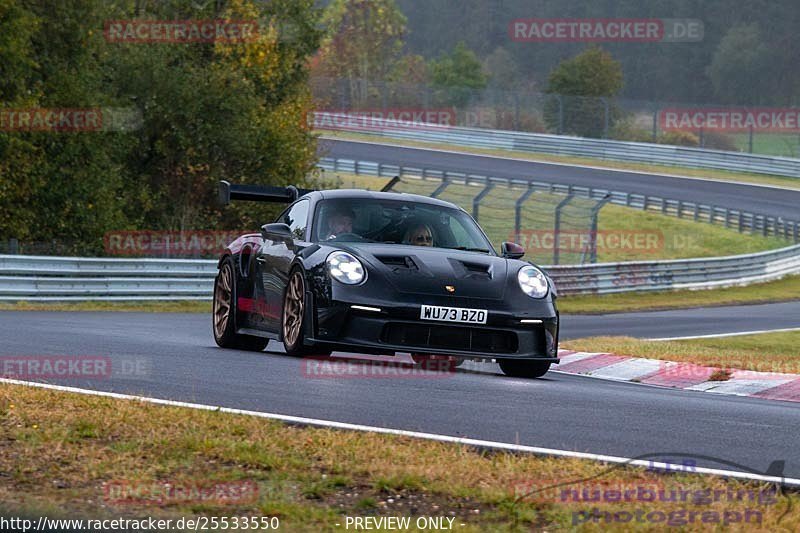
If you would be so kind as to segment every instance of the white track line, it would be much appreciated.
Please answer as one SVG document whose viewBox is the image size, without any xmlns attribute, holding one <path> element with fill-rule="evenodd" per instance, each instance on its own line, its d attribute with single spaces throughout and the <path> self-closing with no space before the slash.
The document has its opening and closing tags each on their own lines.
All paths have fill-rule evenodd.
<svg viewBox="0 0 800 533">
<path fill-rule="evenodd" d="M 676 337 L 653 338 L 643 339 L 641 340 L 650 341 L 663 341 L 686 340 L 729 337 L 770 333 L 800 331 L 800 327 L 796 327 L 792 328 L 787 328 L 767 330 L 762 330 L 738 332 L 714 334 L 690 336 Z"/>
<path fill-rule="evenodd" d="M 380 145 L 437 152 L 451 154 L 457 154 L 522 162 L 534 163 L 546 165 L 561 166 L 625 173 L 629 173 L 650 176 L 665 177 L 709 182 L 724 183 L 747 186 L 798 192 L 800 189 L 769 184 L 765 184 L 718 178 L 708 178 L 666 173 L 650 172 L 640 170 L 615 168 L 581 164 L 575 164 L 564 162 L 542 161 L 543 160 L 509 157 L 484 154 L 466 151 L 471 147 L 465 146 L 465 150 L 450 150 L 392 143 L 346 139 L 321 135 L 320 139 L 374 145 Z M 633 163 L 624 161 L 607 160 L 616 163 Z M 764 177 L 776 177 L 781 178 L 781 176 L 764 175 Z M 692 169 L 701 171 L 714 169 Z M 636 163 L 632 164 L 647 164 L 645 163 Z M 786 179 L 793 179 L 787 176 Z M 558 155 L 553 154 L 556 158 Z"/>
<path fill-rule="evenodd" d="M 657 469 L 666 472 L 676 472 L 676 465 L 654 461 L 530 446 L 428 433 L 347 423 L 286 415 L 169 400 L 41 383 L 1 378 L 0 383 L 35 387 L 45 389 L 126 400 L 131 400 L 160 405 L 212 411 L 277 420 L 293 424 L 394 435 L 469 446 L 473 447 L 569 458 L 583 459 Z M 691 471 L 681 471 L 681 473 L 694 473 L 729 477 L 739 479 L 778 483 L 785 485 L 800 487 L 800 479 L 771 476 L 751 473 L 701 467 L 693 467 Z"/>
</svg>

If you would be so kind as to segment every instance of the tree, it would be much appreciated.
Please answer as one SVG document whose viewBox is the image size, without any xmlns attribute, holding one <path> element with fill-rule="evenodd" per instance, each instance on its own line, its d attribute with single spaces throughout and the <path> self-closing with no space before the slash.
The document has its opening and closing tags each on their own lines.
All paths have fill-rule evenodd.
<svg viewBox="0 0 800 533">
<path fill-rule="evenodd" d="M 492 53 L 488 55 L 484 61 L 485 69 L 488 74 L 491 86 L 500 89 L 509 90 L 517 88 L 522 80 L 522 76 L 519 67 L 511 54 L 504 47 L 497 47 Z"/>
<path fill-rule="evenodd" d="M 620 118 L 620 113 L 611 100 L 623 88 L 623 77 L 621 65 L 608 53 L 596 46 L 592 46 L 576 56 L 560 63 L 550 74 L 546 92 L 555 96 L 548 100 L 545 106 L 545 120 L 550 128 L 558 132 L 590 137 L 600 137 L 613 127 L 615 121 Z"/>
<path fill-rule="evenodd" d="M 346 80 L 351 99 L 357 105 L 368 98 L 366 81 L 385 80 L 400 56 L 402 50 L 407 20 L 393 0 L 333 0 L 324 13 L 323 21 L 328 32 L 321 45 L 315 71 L 318 75 L 329 78 Z"/>
<path fill-rule="evenodd" d="M 0 131 L 0 240 L 55 241 L 71 245 L 75 253 L 99 252 L 105 231 L 128 229 L 161 229 L 254 228 L 278 208 L 263 206 L 235 206 L 222 212 L 215 202 L 218 179 L 255 184 L 305 184 L 316 160 L 316 145 L 305 119 L 312 106 L 307 81 L 307 60 L 319 45 L 319 13 L 312 0 L 219 0 L 199 6 L 190 0 L 159 2 L 85 0 L 51 3 L 19 2 L 0 0 L 0 69 L 17 69 L 12 80 L 0 79 L 0 108 L 124 108 L 142 117 L 135 129 L 74 132 Z M 160 43 L 109 43 L 101 32 L 105 21 L 133 18 L 156 20 L 218 19 L 259 21 L 259 29 L 253 40 L 244 42 Z"/>
<path fill-rule="evenodd" d="M 468 49 L 464 42 L 460 41 L 450 54 L 445 54 L 438 59 L 430 61 L 429 70 L 433 87 L 440 90 L 440 96 L 444 103 L 463 108 L 468 102 L 474 90 L 485 89 L 488 79 L 484 73 L 482 65 L 475 53 Z"/>
<path fill-rule="evenodd" d="M 721 103 L 736 104 L 756 104 L 768 102 L 770 92 L 769 86 L 774 80 L 766 74 L 772 58 L 772 54 L 762 38 L 757 23 L 735 26 L 727 32 L 715 50 L 712 61 L 706 71 L 714 87 L 714 95 Z"/>
</svg>

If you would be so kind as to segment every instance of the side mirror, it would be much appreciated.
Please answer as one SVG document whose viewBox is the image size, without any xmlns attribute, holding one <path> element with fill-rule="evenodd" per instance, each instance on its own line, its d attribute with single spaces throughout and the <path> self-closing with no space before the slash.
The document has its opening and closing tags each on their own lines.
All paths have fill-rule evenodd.
<svg viewBox="0 0 800 533">
<path fill-rule="evenodd" d="M 525 253 L 524 247 L 512 242 L 503 242 L 501 246 L 501 255 L 506 258 L 515 259 L 519 259 L 523 257 Z"/>
<path fill-rule="evenodd" d="M 279 238 L 292 240 L 294 236 L 289 226 L 284 223 L 270 223 L 262 226 L 261 229 L 262 236 L 265 240 Z"/>
</svg>

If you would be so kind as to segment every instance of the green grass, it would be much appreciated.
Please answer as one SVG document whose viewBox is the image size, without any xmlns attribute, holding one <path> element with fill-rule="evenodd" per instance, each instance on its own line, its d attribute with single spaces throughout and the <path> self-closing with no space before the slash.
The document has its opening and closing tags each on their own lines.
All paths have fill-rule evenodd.
<svg viewBox="0 0 800 533">
<path fill-rule="evenodd" d="M 432 143 L 399 139 L 385 139 L 367 134 L 337 133 L 325 132 L 325 137 L 388 143 L 405 146 L 440 149 L 468 153 L 559 163 L 594 166 L 612 169 L 629 170 L 668 175 L 676 175 L 724 181 L 733 181 L 764 185 L 769 185 L 792 189 L 800 189 L 800 179 L 795 178 L 709 169 L 696 169 L 676 166 L 623 162 L 572 156 L 562 156 L 491 148 L 480 148 L 440 143 Z"/>
<path fill-rule="evenodd" d="M 800 135 L 793 133 L 755 133 L 753 137 L 753 153 L 760 154 L 787 157 L 796 157 L 800 156 Z M 749 152 L 749 133 L 736 133 L 730 135 L 740 150 L 744 152 Z"/>
<path fill-rule="evenodd" d="M 686 308 L 727 305 L 735 305 L 800 300 L 800 275 L 786 277 L 779 280 L 746 286 L 706 290 L 687 290 L 658 292 L 626 293 L 603 295 L 581 295 L 561 297 L 558 301 L 559 311 L 566 314 L 589 314 Z"/>
<path fill-rule="evenodd" d="M 278 516 L 282 531 L 342 531 L 347 517 L 384 516 L 411 517 L 412 528 L 419 517 L 453 517 L 455 530 L 464 532 L 554 530 L 598 531 L 597 524 L 573 524 L 574 513 L 588 512 L 599 505 L 604 510 L 635 512 L 639 508 L 667 513 L 694 510 L 721 513 L 755 507 L 763 513 L 757 528 L 766 531 L 800 529 L 800 498 L 796 495 L 778 495 L 769 504 L 721 499 L 701 505 L 687 502 L 582 502 L 559 500 L 561 487 L 577 491 L 617 488 L 636 489 L 641 487 L 756 495 L 765 487 L 758 484 L 682 473 L 667 475 L 643 470 L 574 459 L 479 451 L 465 446 L 379 434 L 297 427 L 259 418 L 66 393 L 0 383 L 0 515 L 93 518 L 261 517 Z M 162 490 L 168 484 L 178 487 L 248 486 L 248 490 L 223 500 L 174 496 Z M 103 487 L 138 487 L 137 500 L 125 502 Z"/>
<path fill-rule="evenodd" d="M 563 342 L 561 347 L 578 351 L 605 352 L 623 355 L 692 363 L 729 369 L 741 369 L 771 372 L 800 374 L 800 330 L 790 332 L 768 333 L 730 337 L 673 341 L 649 341 L 623 337 L 600 337 L 572 340 Z"/>
</svg>

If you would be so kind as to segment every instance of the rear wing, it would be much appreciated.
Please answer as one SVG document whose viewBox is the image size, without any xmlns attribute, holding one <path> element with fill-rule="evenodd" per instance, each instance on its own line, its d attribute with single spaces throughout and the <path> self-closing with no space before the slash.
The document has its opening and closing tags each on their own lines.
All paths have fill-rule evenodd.
<svg viewBox="0 0 800 533">
<path fill-rule="evenodd" d="M 285 203 L 291 203 L 301 196 L 314 190 L 308 189 L 300 189 L 292 185 L 284 187 L 274 186 L 248 185 L 236 185 L 224 180 L 219 182 L 219 203 L 222 205 L 227 205 L 233 200 Z"/>
</svg>

